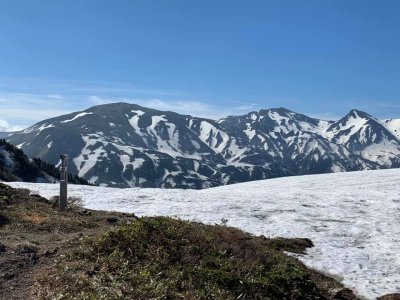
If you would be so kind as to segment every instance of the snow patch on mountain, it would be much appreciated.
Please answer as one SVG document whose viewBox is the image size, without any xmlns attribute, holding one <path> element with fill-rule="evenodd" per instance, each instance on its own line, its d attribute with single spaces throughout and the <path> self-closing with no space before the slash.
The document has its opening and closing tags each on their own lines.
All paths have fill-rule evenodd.
<svg viewBox="0 0 400 300">
<path fill-rule="evenodd" d="M 200 126 L 200 139 L 210 147 L 217 153 L 221 153 L 226 146 L 229 140 L 229 136 L 224 131 L 220 130 L 208 122 L 206 121 L 201 121 Z"/>
<path fill-rule="evenodd" d="M 61 123 L 66 123 L 71 122 L 86 115 L 94 114 L 91 112 L 84 112 L 76 114 L 73 118 L 61 121 Z"/>
<path fill-rule="evenodd" d="M 371 161 L 374 161 L 383 166 L 387 167 L 391 167 L 392 164 L 390 159 L 395 158 L 400 156 L 400 149 L 399 145 L 391 140 L 389 140 L 385 137 L 379 144 L 372 144 L 364 149 L 361 153 L 362 157 Z"/>
<path fill-rule="evenodd" d="M 92 135 L 92 137 L 89 136 L 82 136 L 82 140 L 86 143 L 80 155 L 74 158 L 73 161 L 76 167 L 79 171 L 78 175 L 83 178 L 89 170 L 94 167 L 101 157 L 107 156 L 106 150 L 102 146 L 98 146 L 104 141 L 92 138 L 97 135 Z M 93 147 L 97 145 L 97 148 Z"/>
<path fill-rule="evenodd" d="M 139 121 L 141 116 L 142 116 L 146 113 L 144 111 L 138 110 L 132 110 L 131 113 L 133 114 L 129 119 L 129 115 L 126 115 L 128 118 L 130 124 L 134 130 L 138 135 L 142 135 L 141 130 L 141 129 L 138 124 Z"/>
<path fill-rule="evenodd" d="M 40 125 L 35 125 L 24 130 L 22 132 L 26 134 L 33 132 L 35 132 L 37 137 L 43 130 L 44 130 L 55 127 L 55 125 L 53 124 L 47 124 L 45 123 Z"/>
<path fill-rule="evenodd" d="M 400 140 L 400 119 L 392 119 L 384 121 L 384 124 L 388 130 Z"/>
</svg>

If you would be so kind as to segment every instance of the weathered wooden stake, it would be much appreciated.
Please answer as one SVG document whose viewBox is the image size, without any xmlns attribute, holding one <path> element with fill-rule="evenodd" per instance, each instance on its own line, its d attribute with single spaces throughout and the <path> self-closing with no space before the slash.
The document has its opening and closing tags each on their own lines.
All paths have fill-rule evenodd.
<svg viewBox="0 0 400 300">
<path fill-rule="evenodd" d="M 68 155 L 61 155 L 60 157 L 61 161 L 60 174 L 60 187 L 59 206 L 59 210 L 60 212 L 64 212 L 67 208 L 67 192 L 68 172 Z"/>
</svg>

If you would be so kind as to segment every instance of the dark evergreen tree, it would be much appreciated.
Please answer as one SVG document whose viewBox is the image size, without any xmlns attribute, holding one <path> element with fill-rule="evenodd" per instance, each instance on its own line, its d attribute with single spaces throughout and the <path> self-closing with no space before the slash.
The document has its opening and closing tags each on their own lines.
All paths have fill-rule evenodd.
<svg viewBox="0 0 400 300">
<path fill-rule="evenodd" d="M 19 181 L 36 182 L 38 178 L 48 177 L 52 177 L 58 181 L 60 177 L 60 172 L 55 166 L 39 158 L 34 158 L 31 160 L 25 155 L 23 151 L 7 142 L 5 139 L 0 139 L 0 180 L 7 181 Z M 68 174 L 68 181 L 71 183 L 89 185 L 89 183 L 84 179 L 76 175 Z M 12 164 L 9 163 L 11 159 Z"/>
</svg>

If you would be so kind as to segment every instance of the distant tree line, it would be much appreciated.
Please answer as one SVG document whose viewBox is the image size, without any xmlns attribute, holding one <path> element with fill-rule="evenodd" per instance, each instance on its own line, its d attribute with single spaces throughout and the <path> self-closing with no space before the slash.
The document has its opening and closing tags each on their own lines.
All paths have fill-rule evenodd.
<svg viewBox="0 0 400 300">
<path fill-rule="evenodd" d="M 3 150 L 9 153 L 13 163 L 13 167 L 8 166 L 5 155 L 0 152 L 0 180 L 7 181 L 14 181 L 21 180 L 29 182 L 35 182 L 38 177 L 44 177 L 44 173 L 59 181 L 60 176 L 60 172 L 54 165 L 44 161 L 42 159 L 38 158 L 29 159 L 22 150 L 9 143 L 4 139 L 0 139 L 0 150 Z M 90 185 L 88 181 L 76 175 L 69 174 L 68 175 L 68 182 L 77 184 Z"/>
<path fill-rule="evenodd" d="M 60 178 L 60 171 L 54 165 L 47 162 L 39 158 L 33 158 L 33 163 L 40 169 L 51 176 L 57 179 L 58 181 Z M 83 178 L 76 175 L 72 175 L 71 173 L 68 173 L 68 182 L 78 184 L 87 185 L 91 185 L 88 181 Z"/>
</svg>

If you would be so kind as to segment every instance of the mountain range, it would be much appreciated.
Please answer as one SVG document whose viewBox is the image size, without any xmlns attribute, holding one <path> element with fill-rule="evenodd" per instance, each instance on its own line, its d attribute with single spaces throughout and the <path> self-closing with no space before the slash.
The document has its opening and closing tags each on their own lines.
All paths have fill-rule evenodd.
<svg viewBox="0 0 400 300">
<path fill-rule="evenodd" d="M 204 188 L 247 181 L 294 175 L 338 172 L 400 167 L 400 119 L 379 120 L 364 112 L 352 110 L 340 120 L 329 121 L 313 118 L 282 108 L 277 108 L 250 112 L 240 116 L 230 116 L 217 120 L 213 120 L 151 109 L 128 103 L 115 103 L 91 107 L 86 110 L 42 121 L 24 130 L 7 135 L 6 139 L 32 157 L 38 157 L 56 165 L 62 152 L 70 155 L 69 171 L 82 177 L 95 184 L 121 187 Z"/>
</svg>

